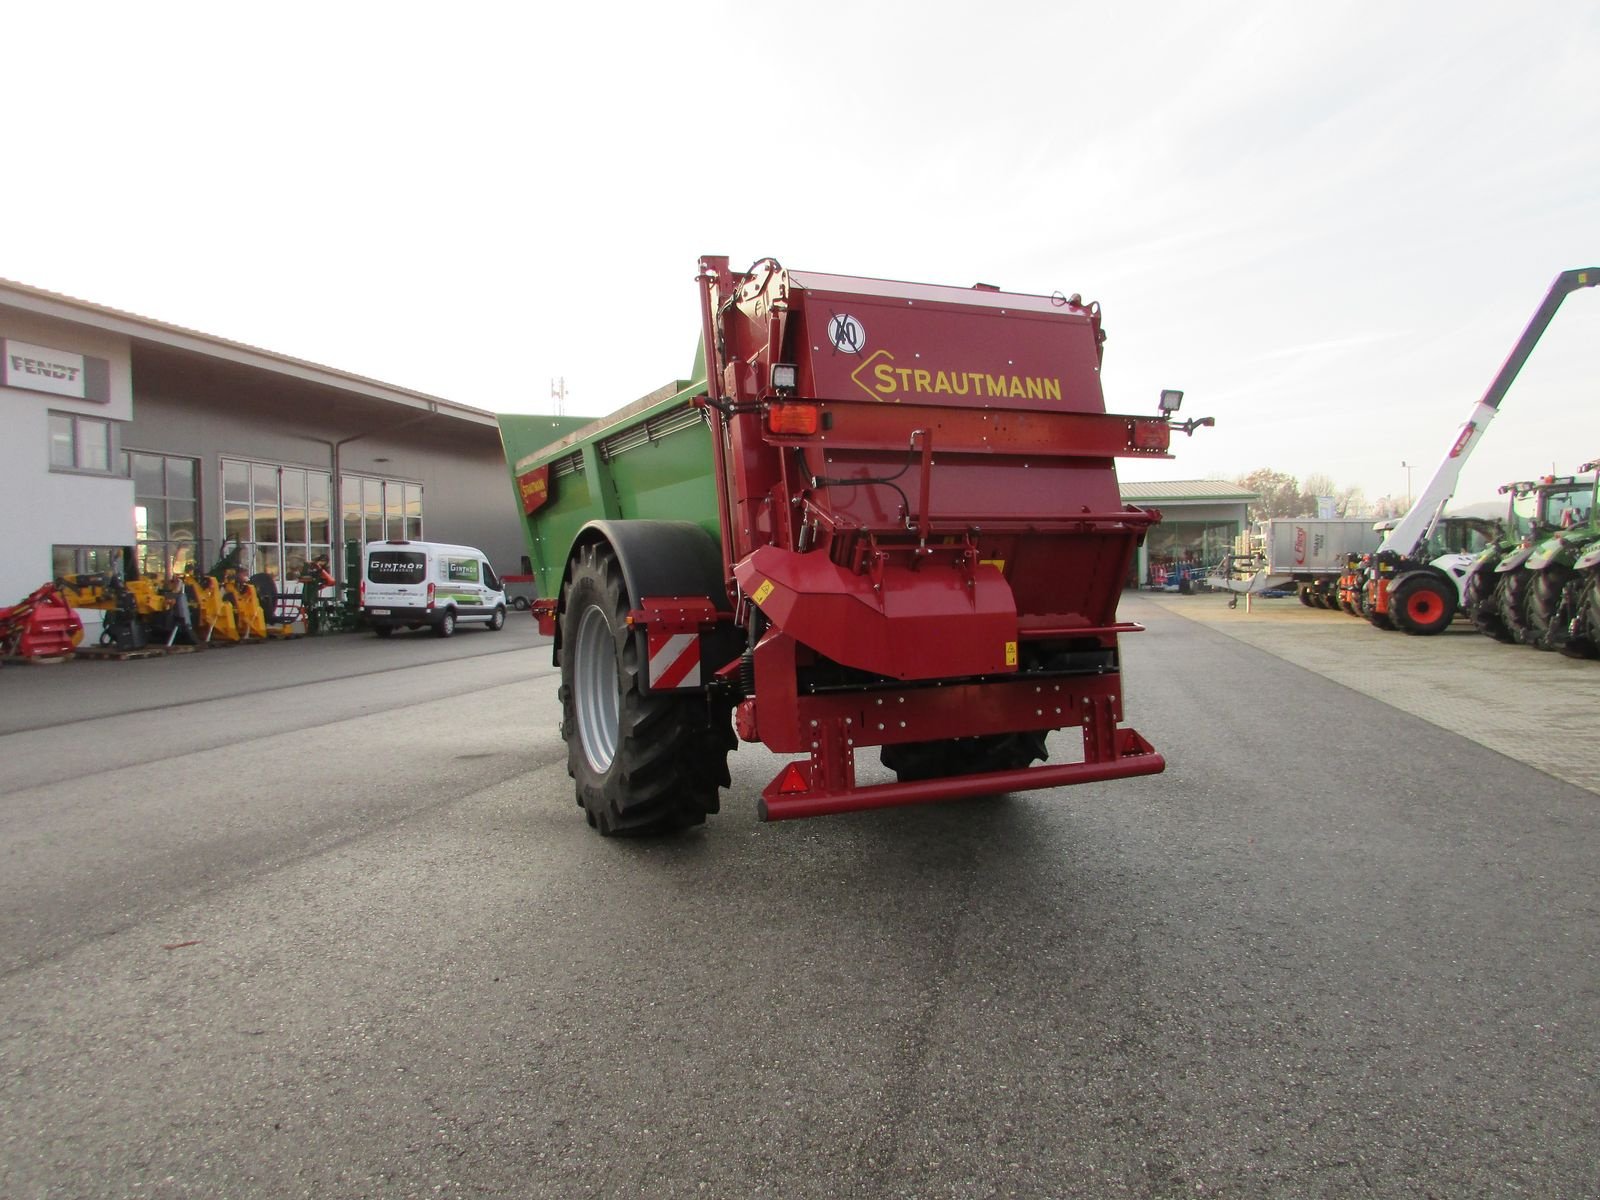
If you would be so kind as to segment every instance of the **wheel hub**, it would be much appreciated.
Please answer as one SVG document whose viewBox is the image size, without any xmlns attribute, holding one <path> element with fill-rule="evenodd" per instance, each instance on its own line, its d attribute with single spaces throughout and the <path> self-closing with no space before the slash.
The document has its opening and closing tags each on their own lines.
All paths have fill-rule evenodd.
<svg viewBox="0 0 1600 1200">
<path fill-rule="evenodd" d="M 616 754 L 618 739 L 620 700 L 615 663 L 615 648 L 609 621 L 605 612 L 592 604 L 582 615 L 572 652 L 575 656 L 573 679 L 574 705 L 581 747 L 590 768 L 601 775 L 609 769 Z"/>
</svg>

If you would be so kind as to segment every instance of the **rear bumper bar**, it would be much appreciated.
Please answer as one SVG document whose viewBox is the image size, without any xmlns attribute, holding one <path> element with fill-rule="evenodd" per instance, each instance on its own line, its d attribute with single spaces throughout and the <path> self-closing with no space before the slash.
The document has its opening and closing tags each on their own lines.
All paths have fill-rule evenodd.
<svg viewBox="0 0 1600 1200">
<path fill-rule="evenodd" d="M 991 794 L 1041 789 L 1157 774 L 1165 770 L 1165 759 L 1133 729 L 1115 730 L 1117 757 L 1076 763 L 835 790 L 784 791 L 786 780 L 803 786 L 808 774 L 803 763 L 790 764 L 765 790 L 758 804 L 758 816 L 765 821 L 787 820 L 881 808 L 940 802 Z"/>
</svg>

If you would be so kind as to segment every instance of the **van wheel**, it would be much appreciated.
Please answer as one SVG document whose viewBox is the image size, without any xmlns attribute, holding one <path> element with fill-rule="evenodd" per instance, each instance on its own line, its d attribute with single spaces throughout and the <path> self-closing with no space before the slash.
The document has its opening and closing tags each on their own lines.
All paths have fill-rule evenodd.
<svg viewBox="0 0 1600 1200">
<path fill-rule="evenodd" d="M 497 606 L 492 615 L 488 624 L 488 628 L 492 631 L 497 631 L 503 628 L 506 618 L 506 613 L 504 607 Z"/>
<path fill-rule="evenodd" d="M 373 627 L 375 636 L 381 639 L 391 638 L 394 632 L 394 627 L 390 625 L 377 625 Z"/>
<path fill-rule="evenodd" d="M 434 626 L 434 632 L 438 637 L 447 638 L 453 635 L 456 625 L 456 618 L 453 610 L 446 610 L 437 620 Z"/>
<path fill-rule="evenodd" d="M 645 694 L 642 636 L 626 623 L 631 608 L 619 562 L 608 546 L 591 542 L 580 548 L 563 593 L 560 697 L 563 709 L 562 735 L 568 746 L 568 770 L 589 823 L 604 836 L 670 834 L 700 823 L 720 808 L 718 788 L 729 784 L 727 753 L 734 741 L 729 710 L 713 713 L 704 695 Z"/>
</svg>

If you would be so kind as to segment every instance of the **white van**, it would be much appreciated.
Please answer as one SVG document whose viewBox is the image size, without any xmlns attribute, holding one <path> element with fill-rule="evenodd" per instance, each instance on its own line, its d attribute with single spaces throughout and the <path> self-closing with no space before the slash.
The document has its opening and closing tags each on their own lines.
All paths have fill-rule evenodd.
<svg viewBox="0 0 1600 1200">
<path fill-rule="evenodd" d="M 360 586 L 361 615 L 381 639 L 391 636 L 396 629 L 431 627 L 439 637 L 450 637 L 459 623 L 479 623 L 498 631 L 504 624 L 508 604 L 502 583 L 481 551 L 473 547 L 417 541 L 393 540 L 369 543 L 366 549 Z"/>
</svg>

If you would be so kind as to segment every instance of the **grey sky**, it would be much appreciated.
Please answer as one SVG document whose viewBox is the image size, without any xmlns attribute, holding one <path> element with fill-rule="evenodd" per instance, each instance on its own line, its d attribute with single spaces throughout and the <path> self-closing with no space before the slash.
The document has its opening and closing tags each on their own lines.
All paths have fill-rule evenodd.
<svg viewBox="0 0 1600 1200">
<path fill-rule="evenodd" d="M 1473 3 L 459 5 L 368 4 L 13 6 L 6 17 L 10 141 L 1 275 L 495 410 L 546 410 L 551 376 L 566 377 L 569 412 L 604 413 L 689 370 L 697 329 L 694 265 L 702 252 L 844 273 L 1082 293 L 1105 306 L 1107 402 L 1117 410 L 1151 412 L 1160 387 L 1186 388 L 1186 412 L 1219 418 L 1167 464 L 1130 464 L 1126 478 L 1230 476 L 1261 466 L 1326 474 L 1373 497 L 1423 485 L 1559 270 L 1600 265 L 1600 5 L 1560 0 L 1526 6 Z M 1491 499 L 1497 484 L 1600 456 L 1600 288 L 1572 296 L 1466 471 L 1458 501 Z"/>
</svg>

